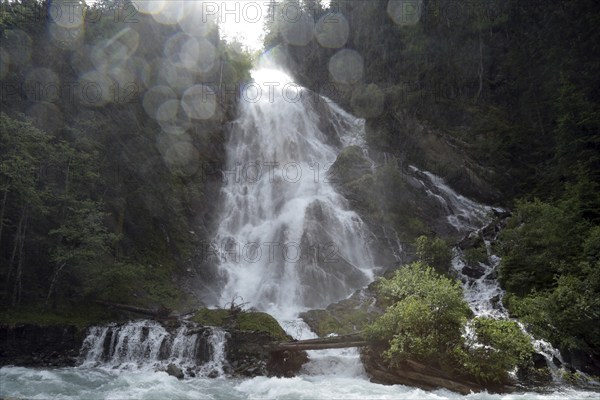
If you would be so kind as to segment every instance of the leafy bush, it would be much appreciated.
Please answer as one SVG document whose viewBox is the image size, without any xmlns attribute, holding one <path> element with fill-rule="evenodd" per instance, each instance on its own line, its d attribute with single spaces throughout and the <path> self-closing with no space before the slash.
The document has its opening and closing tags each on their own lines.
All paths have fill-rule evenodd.
<svg viewBox="0 0 600 400">
<path fill-rule="evenodd" d="M 377 286 L 380 303 L 388 306 L 384 314 L 366 329 L 368 339 L 374 344 L 385 345 L 381 356 L 392 366 L 398 366 L 408 359 L 423 362 L 449 372 L 485 383 L 503 383 L 509 380 L 508 371 L 527 364 L 534 350 L 527 335 L 523 333 L 515 322 L 481 318 L 469 319 L 472 314 L 462 295 L 462 291 L 458 282 L 441 275 L 425 264 L 417 262 L 399 269 L 391 279 L 381 279 Z"/>
<path fill-rule="evenodd" d="M 526 366 L 529 362 L 534 349 L 529 338 L 520 328 L 516 322 L 478 317 L 469 322 L 467 329 L 473 333 L 467 336 L 464 351 L 457 351 L 455 354 L 462 363 L 462 367 L 479 382 L 494 382 L 501 383 L 509 380 L 508 372 L 519 366 Z"/>
<path fill-rule="evenodd" d="M 376 341 L 383 341 L 389 343 L 389 348 L 383 356 L 393 365 L 410 358 L 436 363 L 441 366 L 453 363 L 449 357 L 454 347 L 461 345 L 462 328 L 470 313 L 469 307 L 463 299 L 459 283 L 436 273 L 432 268 L 417 262 L 399 269 L 392 279 L 381 279 L 377 287 L 378 292 L 384 303 L 390 305 L 385 312 L 367 331 L 368 337 Z"/>
</svg>

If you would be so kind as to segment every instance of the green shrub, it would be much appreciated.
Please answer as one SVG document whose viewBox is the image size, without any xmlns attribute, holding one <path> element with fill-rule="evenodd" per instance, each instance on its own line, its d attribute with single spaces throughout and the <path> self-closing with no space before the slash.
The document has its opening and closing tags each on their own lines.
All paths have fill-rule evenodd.
<svg viewBox="0 0 600 400">
<path fill-rule="evenodd" d="M 519 366 L 527 366 L 534 350 L 529 338 L 520 328 L 516 322 L 477 317 L 470 322 L 468 328 L 472 330 L 472 334 L 467 336 L 464 351 L 456 353 L 458 359 L 466 371 L 479 382 L 495 382 L 500 383 L 509 381 L 508 372 Z"/>
<path fill-rule="evenodd" d="M 392 366 L 398 366 L 408 360 L 423 362 L 448 372 L 484 383 L 503 383 L 509 380 L 508 372 L 519 366 L 527 365 L 534 350 L 527 336 L 515 322 L 480 318 L 469 320 L 472 314 L 462 295 L 459 283 L 438 273 L 433 268 L 417 262 L 399 269 L 391 279 L 380 279 L 377 285 L 378 300 L 381 305 L 387 306 L 385 313 L 366 329 L 367 338 L 375 345 L 383 345 L 382 357 Z"/>
<path fill-rule="evenodd" d="M 451 362 L 449 356 L 452 348 L 461 345 L 462 327 L 470 314 L 470 309 L 464 300 L 458 282 L 440 275 L 430 267 L 417 262 L 399 269 L 391 279 L 381 279 L 376 287 L 383 303 L 389 305 L 385 313 L 367 329 L 367 335 L 371 340 L 389 343 L 389 348 L 383 355 L 393 365 L 410 358 L 436 363 L 442 366 Z"/>
</svg>

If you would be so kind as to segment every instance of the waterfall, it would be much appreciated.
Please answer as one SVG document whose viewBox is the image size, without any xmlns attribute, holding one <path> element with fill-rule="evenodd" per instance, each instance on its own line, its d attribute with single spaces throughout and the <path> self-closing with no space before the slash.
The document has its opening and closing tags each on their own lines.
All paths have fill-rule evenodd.
<svg viewBox="0 0 600 400">
<path fill-rule="evenodd" d="M 226 364 L 226 349 L 227 333 L 220 328 L 208 327 L 199 328 L 194 325 L 183 324 L 173 331 L 169 331 L 162 325 L 155 321 L 143 320 L 130 322 L 123 324 L 112 324 L 105 326 L 97 326 L 89 328 L 80 351 L 81 365 L 85 367 L 94 367 L 98 366 L 116 369 L 141 369 L 164 370 L 169 364 L 173 364 L 186 371 L 187 374 L 199 374 L 203 376 L 215 377 L 223 375 Z"/>
<path fill-rule="evenodd" d="M 223 376 L 225 372 L 224 368 L 227 363 L 226 358 L 226 349 L 228 333 L 222 329 L 218 328 L 212 328 L 208 341 L 211 350 L 210 355 L 210 360 L 200 368 L 201 374 L 207 376 L 212 377 Z"/>
<path fill-rule="evenodd" d="M 373 280 L 373 262 L 363 222 L 328 180 L 327 171 L 343 146 L 363 142 L 364 121 L 350 115 L 331 102 L 294 83 L 289 75 L 278 69 L 258 69 L 253 72 L 253 101 L 242 101 L 238 119 L 231 130 L 227 148 L 227 166 L 223 174 L 227 180 L 222 195 L 221 217 L 216 240 L 220 255 L 219 272 L 224 283 L 221 289 L 221 305 L 240 297 L 246 302 L 281 319 L 291 319 L 304 309 L 322 307 L 349 296 L 352 292 Z"/>
</svg>

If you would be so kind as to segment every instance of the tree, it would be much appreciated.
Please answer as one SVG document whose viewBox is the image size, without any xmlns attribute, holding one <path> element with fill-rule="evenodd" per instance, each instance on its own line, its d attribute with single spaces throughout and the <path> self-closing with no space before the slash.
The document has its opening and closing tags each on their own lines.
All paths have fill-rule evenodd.
<svg viewBox="0 0 600 400">
<path fill-rule="evenodd" d="M 469 319 L 472 314 L 462 295 L 462 291 L 459 283 L 436 272 L 433 268 L 417 262 L 403 267 L 390 279 L 381 279 L 377 286 L 378 303 L 388 306 L 384 314 L 367 328 L 367 338 L 375 344 L 384 344 L 383 358 L 392 366 L 398 367 L 408 360 L 418 361 L 444 370 L 450 373 L 476 380 L 482 383 L 504 383 L 510 380 L 508 373 L 518 366 L 527 366 L 534 350 L 528 337 L 515 322 L 481 318 Z"/>
<path fill-rule="evenodd" d="M 382 279 L 378 282 L 377 291 L 384 304 L 389 305 L 382 317 L 369 327 L 368 334 L 372 340 L 387 342 L 390 346 L 383 355 L 393 366 L 410 358 L 439 365 L 443 367 L 450 367 L 454 361 L 451 359 L 452 349 L 462 343 L 461 335 L 463 326 L 470 314 L 470 310 L 462 296 L 462 291 L 458 282 L 442 276 L 424 264 L 418 262 L 400 268 L 391 279 Z"/>
</svg>

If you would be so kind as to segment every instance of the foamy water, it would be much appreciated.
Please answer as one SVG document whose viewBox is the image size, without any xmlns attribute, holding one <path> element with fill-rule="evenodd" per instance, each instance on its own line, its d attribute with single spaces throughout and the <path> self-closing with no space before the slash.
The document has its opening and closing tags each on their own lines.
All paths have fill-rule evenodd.
<svg viewBox="0 0 600 400">
<path fill-rule="evenodd" d="M 38 369 L 18 367 L 2 367 L 0 371 L 0 397 L 7 398 L 47 399 L 112 399 L 116 400 L 127 399 L 146 400 L 185 399 L 196 400 L 200 399 L 223 400 L 248 399 L 299 399 L 314 400 L 318 399 L 395 400 L 444 400 L 467 399 L 490 400 L 567 400 L 598 399 L 599 393 L 583 391 L 567 388 L 542 394 L 531 392 L 500 395 L 481 393 L 464 396 L 444 390 L 426 391 L 401 385 L 387 386 L 371 383 L 365 378 L 324 375 L 304 375 L 293 378 L 275 378 L 259 377 L 245 380 L 220 378 L 216 379 L 194 378 L 179 380 L 163 372 L 131 371 L 119 371 L 107 369 L 88 368 Z"/>
</svg>

